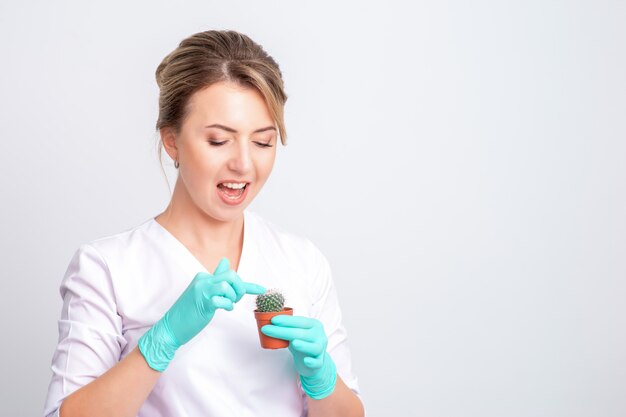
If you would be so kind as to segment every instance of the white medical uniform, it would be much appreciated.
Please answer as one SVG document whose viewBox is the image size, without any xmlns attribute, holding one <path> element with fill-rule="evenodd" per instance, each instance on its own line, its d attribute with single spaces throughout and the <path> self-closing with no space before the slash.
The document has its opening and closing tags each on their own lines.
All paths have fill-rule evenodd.
<svg viewBox="0 0 626 417">
<path fill-rule="evenodd" d="M 154 219 L 150 219 L 134 228 L 81 245 L 73 256 L 60 286 L 63 306 L 59 323 L 59 340 L 51 362 L 52 373 L 43 416 L 57 416 L 62 399 L 107 371 L 136 347 L 138 339 L 171 307 L 198 272 L 209 272 L 186 247 Z M 254 313 L 256 296 L 247 294 L 230 311 L 218 309 L 208 325 L 179 349 L 138 412 L 141 417 L 251 416 L 296 417 L 307 415 L 307 404 L 291 352 L 287 349 L 261 349 Z M 322 322 L 328 339 L 327 351 L 335 362 L 338 374 L 349 388 L 361 398 L 357 379 L 351 368 L 351 357 L 336 291 L 327 259 L 309 239 L 289 233 L 252 211 L 244 210 L 244 242 L 237 273 L 244 281 L 282 290 L 288 306 L 293 308 L 293 315 L 316 318 Z"/>
</svg>

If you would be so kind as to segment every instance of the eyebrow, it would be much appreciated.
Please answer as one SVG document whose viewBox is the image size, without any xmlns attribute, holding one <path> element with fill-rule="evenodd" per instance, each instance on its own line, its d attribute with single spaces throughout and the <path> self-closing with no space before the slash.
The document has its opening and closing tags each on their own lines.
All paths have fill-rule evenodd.
<svg viewBox="0 0 626 417">
<path fill-rule="evenodd" d="M 238 133 L 236 130 L 230 127 L 219 124 L 211 124 L 213 125 L 208 125 L 204 127 L 207 128 L 217 128 L 233 133 Z M 265 131 L 272 130 L 276 131 L 276 128 L 273 126 L 269 126 L 267 127 L 261 128 L 254 131 L 253 133 L 263 132 Z"/>
</svg>

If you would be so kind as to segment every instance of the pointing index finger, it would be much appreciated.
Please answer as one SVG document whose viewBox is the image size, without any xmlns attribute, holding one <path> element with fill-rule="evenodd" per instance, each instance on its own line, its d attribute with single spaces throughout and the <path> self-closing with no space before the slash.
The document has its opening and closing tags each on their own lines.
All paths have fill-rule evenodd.
<svg viewBox="0 0 626 417">
<path fill-rule="evenodd" d="M 247 282 L 243 282 L 245 288 L 245 292 L 248 294 L 252 294 L 259 295 L 264 293 L 267 291 L 266 288 L 260 285 L 252 283 Z"/>
</svg>

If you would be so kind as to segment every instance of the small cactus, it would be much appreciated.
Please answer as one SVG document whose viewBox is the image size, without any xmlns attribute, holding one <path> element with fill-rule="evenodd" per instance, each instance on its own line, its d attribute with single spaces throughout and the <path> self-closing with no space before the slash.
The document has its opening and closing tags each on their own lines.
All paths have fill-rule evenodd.
<svg viewBox="0 0 626 417">
<path fill-rule="evenodd" d="M 274 289 L 270 289 L 265 293 L 257 296 L 256 299 L 257 310 L 260 312 L 278 312 L 284 310 L 284 304 L 285 300 L 283 294 L 279 291 Z"/>
</svg>

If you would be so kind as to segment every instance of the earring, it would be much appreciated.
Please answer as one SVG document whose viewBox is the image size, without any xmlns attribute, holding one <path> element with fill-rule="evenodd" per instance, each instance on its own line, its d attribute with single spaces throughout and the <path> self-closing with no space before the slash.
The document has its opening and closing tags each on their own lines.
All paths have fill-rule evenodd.
<svg viewBox="0 0 626 417">
<path fill-rule="evenodd" d="M 179 164 L 178 160 L 175 160 L 175 161 L 174 165 L 177 170 L 179 168 Z"/>
</svg>

